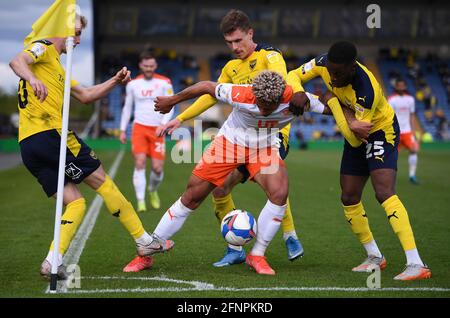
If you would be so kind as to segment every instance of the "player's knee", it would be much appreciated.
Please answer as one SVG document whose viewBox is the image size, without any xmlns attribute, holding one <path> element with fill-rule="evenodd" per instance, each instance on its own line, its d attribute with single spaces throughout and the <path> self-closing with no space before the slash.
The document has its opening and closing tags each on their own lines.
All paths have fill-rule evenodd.
<svg viewBox="0 0 450 318">
<path fill-rule="evenodd" d="M 182 201 L 183 205 L 192 210 L 194 210 L 199 207 L 199 206 L 203 200 L 199 200 L 193 193 L 188 190 L 182 195 L 181 199 L 181 203 Z"/>
<path fill-rule="evenodd" d="M 153 167 L 152 165 L 152 170 L 155 174 L 160 175 L 163 171 L 163 166 L 161 165 L 154 165 Z"/>
<path fill-rule="evenodd" d="M 145 169 L 146 165 L 146 163 L 145 159 L 142 159 L 140 158 L 135 160 L 135 165 L 136 169 L 140 170 Z"/>
<path fill-rule="evenodd" d="M 380 204 L 387 200 L 388 199 L 392 196 L 395 195 L 395 191 L 390 189 L 385 189 L 381 190 L 376 190 L 375 195 L 375 196 L 377 200 Z"/>
<path fill-rule="evenodd" d="M 205 198 L 203 194 L 201 193 L 194 187 L 189 184 L 186 190 L 183 194 L 181 198 L 181 200 L 184 205 L 190 209 L 194 210 L 198 207 L 200 206 L 204 199 Z"/>
<path fill-rule="evenodd" d="M 357 194 L 349 193 L 342 193 L 341 196 L 341 201 L 344 206 L 347 206 L 354 205 L 360 202 L 361 200 L 361 196 Z"/>
<path fill-rule="evenodd" d="M 282 205 L 286 204 L 288 195 L 288 191 L 287 187 L 282 186 L 278 188 L 270 193 L 268 199 L 273 203 L 277 205 Z"/>
</svg>

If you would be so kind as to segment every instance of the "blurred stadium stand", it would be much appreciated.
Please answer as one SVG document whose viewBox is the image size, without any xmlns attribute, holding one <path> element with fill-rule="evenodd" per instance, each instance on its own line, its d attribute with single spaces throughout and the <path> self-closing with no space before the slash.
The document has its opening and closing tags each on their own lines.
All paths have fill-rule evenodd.
<svg viewBox="0 0 450 318">
<path fill-rule="evenodd" d="M 334 1 L 294 2 L 282 0 L 274 1 L 230 1 L 225 4 L 214 4 L 208 1 L 182 1 L 168 0 L 151 4 L 146 1 L 130 0 L 125 2 L 117 0 L 105 1 L 93 0 L 94 10 L 94 40 L 96 79 L 102 80 L 114 74 L 120 66 L 125 65 L 131 69 L 134 76 L 138 74 L 137 64 L 139 52 L 150 47 L 154 50 L 159 66 L 158 73 L 171 78 L 176 92 L 197 81 L 208 79 L 216 80 L 220 74 L 220 70 L 231 57 L 219 30 L 220 21 L 230 8 L 239 8 L 250 16 L 255 32 L 254 40 L 258 43 L 268 43 L 282 49 L 289 70 L 297 67 L 319 54 L 326 51 L 331 43 L 343 38 L 355 41 L 359 50 L 359 60 L 365 62 L 383 84 L 387 96 L 392 93 L 392 79 L 398 77 L 405 78 L 411 93 L 417 97 L 417 117 L 423 130 L 430 133 L 437 139 L 446 139 L 447 120 L 450 116 L 449 96 L 450 92 L 449 67 L 450 9 L 446 1 L 415 1 L 401 2 L 377 1 L 381 8 L 381 29 L 366 28 L 366 6 L 357 1 Z M 331 117 L 310 114 L 295 121 L 291 133 L 294 141 L 317 139 L 327 140 L 341 138 Z M 117 134 L 124 95 L 124 88 L 117 88 L 101 102 L 99 108 L 101 124 L 100 129 L 103 134 L 112 135 Z M 219 126 L 230 110 L 213 110 L 201 118 L 216 121 Z M 317 94 L 324 92 L 325 87 L 319 79 L 306 84 L 306 89 Z M 186 106 L 177 107 L 177 113 Z"/>
</svg>

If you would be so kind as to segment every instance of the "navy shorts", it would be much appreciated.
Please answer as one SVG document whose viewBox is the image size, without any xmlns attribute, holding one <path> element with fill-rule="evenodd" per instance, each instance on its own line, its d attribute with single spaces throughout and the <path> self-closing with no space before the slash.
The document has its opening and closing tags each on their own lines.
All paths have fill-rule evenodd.
<svg viewBox="0 0 450 318">
<path fill-rule="evenodd" d="M 57 191 L 59 156 L 61 137 L 56 129 L 41 132 L 28 137 L 20 142 L 20 147 L 22 160 L 27 169 L 35 176 L 43 188 L 48 197 L 53 196 Z M 68 135 L 64 184 L 71 182 L 77 184 L 81 182 L 101 165 L 100 161 L 96 156 L 92 149 L 88 146 L 73 132 L 69 131 Z"/>
<path fill-rule="evenodd" d="M 284 136 L 280 131 L 278 135 L 278 136 L 281 141 L 280 143 L 279 154 L 281 158 L 281 159 L 285 160 L 288 154 L 289 150 L 289 143 L 284 141 Z M 243 180 L 242 178 L 241 183 L 245 183 L 248 179 L 250 175 L 245 165 L 241 165 L 237 169 L 243 176 Z"/>
<path fill-rule="evenodd" d="M 340 173 L 345 175 L 364 176 L 369 176 L 371 171 L 378 169 L 390 169 L 397 170 L 398 150 L 398 145 L 400 137 L 400 130 L 396 116 L 394 115 L 392 126 L 371 133 L 368 138 L 368 144 L 363 144 L 357 148 L 352 147 L 347 141 L 345 141 L 341 164 Z"/>
</svg>

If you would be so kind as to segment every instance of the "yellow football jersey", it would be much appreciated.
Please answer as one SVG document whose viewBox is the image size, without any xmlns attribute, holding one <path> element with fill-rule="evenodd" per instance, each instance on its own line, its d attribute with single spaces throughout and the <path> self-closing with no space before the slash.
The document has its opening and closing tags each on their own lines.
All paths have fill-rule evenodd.
<svg viewBox="0 0 450 318">
<path fill-rule="evenodd" d="M 239 59 L 234 59 L 228 62 L 224 67 L 218 80 L 221 83 L 246 84 L 251 84 L 254 78 L 262 71 L 266 70 L 278 72 L 285 80 L 287 77 L 287 73 L 286 64 L 283 57 L 279 51 L 271 46 L 263 45 L 257 45 L 256 49 L 250 56 L 243 60 Z M 280 132 L 285 136 L 283 139 L 286 148 L 289 140 L 290 124 L 282 128 Z"/>
<path fill-rule="evenodd" d="M 280 52 L 273 48 L 268 46 L 258 45 L 255 50 L 250 56 L 243 60 L 239 59 L 234 59 L 228 62 L 224 67 L 218 80 L 218 82 L 224 83 L 243 84 L 251 84 L 255 76 L 260 72 L 265 70 L 274 71 L 280 73 L 285 80 L 287 76 L 286 64 Z"/>
<path fill-rule="evenodd" d="M 251 84 L 255 76 L 257 76 L 260 71 L 268 70 L 278 72 L 285 80 L 287 76 L 286 64 L 282 55 L 277 49 L 267 45 L 257 45 L 255 51 L 247 58 L 243 60 L 239 59 L 234 59 L 228 62 L 223 68 L 219 77 L 218 82 L 222 83 L 243 84 Z M 181 122 L 195 117 L 208 109 L 217 103 L 216 99 L 210 95 L 206 94 L 197 99 L 192 105 L 176 117 L 181 121 Z M 283 141 L 286 147 L 289 139 L 290 124 L 289 124 L 280 131 L 284 136 Z"/>
<path fill-rule="evenodd" d="M 45 100 L 41 103 L 35 95 L 33 90 L 29 83 L 23 79 L 19 80 L 18 99 L 19 97 L 18 107 L 20 116 L 19 119 L 19 142 L 24 139 L 30 136 L 40 132 L 52 129 L 61 129 L 62 125 L 62 113 L 63 99 L 65 75 L 65 71 L 60 62 L 60 57 L 55 47 L 50 41 L 44 40 L 39 40 L 31 44 L 22 51 L 31 56 L 34 62 L 29 66 L 35 77 L 41 81 L 47 88 L 48 94 Z M 79 84 L 75 80 L 71 80 L 71 86 L 73 87 Z"/>
<path fill-rule="evenodd" d="M 357 62 L 355 79 L 348 85 L 340 88 L 332 87 L 329 73 L 326 67 L 327 61 L 327 54 L 323 54 L 304 64 L 297 69 L 289 72 L 288 78 L 288 82 L 293 88 L 295 92 L 300 91 L 304 91 L 302 84 L 318 76 L 322 78 L 328 89 L 336 95 L 342 105 L 347 106 L 355 112 L 355 117 L 359 120 L 373 123 L 374 125 L 370 133 L 380 130 L 392 130 L 393 119 L 395 114 L 393 109 L 386 100 L 382 89 L 375 77 L 365 66 Z"/>
</svg>

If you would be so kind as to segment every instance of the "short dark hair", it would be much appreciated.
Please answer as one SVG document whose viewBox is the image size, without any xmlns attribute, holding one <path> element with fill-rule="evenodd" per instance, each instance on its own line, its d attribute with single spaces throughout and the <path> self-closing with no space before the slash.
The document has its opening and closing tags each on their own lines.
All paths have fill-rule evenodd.
<svg viewBox="0 0 450 318">
<path fill-rule="evenodd" d="M 153 52 L 147 51 L 142 51 L 144 52 L 140 53 L 139 58 L 139 62 L 142 62 L 142 60 L 151 59 L 155 59 L 155 56 L 151 53 Z"/>
<path fill-rule="evenodd" d="M 249 17 L 244 12 L 240 10 L 232 9 L 224 16 L 220 24 L 220 29 L 223 35 L 225 35 L 233 32 L 237 29 L 241 29 L 242 31 L 247 32 L 251 27 Z"/>
<path fill-rule="evenodd" d="M 327 58 L 330 62 L 338 64 L 347 64 L 351 63 L 355 61 L 357 56 L 357 51 L 356 47 L 353 43 L 346 41 L 341 41 L 333 44 L 330 48 L 328 52 Z"/>
</svg>

